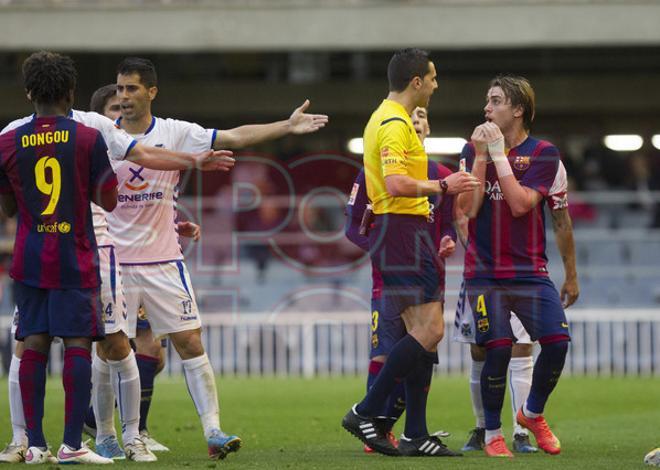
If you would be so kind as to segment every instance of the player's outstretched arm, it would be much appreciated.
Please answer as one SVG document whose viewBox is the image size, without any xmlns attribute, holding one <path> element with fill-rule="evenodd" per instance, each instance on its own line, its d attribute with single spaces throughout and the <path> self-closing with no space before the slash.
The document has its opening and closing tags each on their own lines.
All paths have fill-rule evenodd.
<svg viewBox="0 0 660 470">
<path fill-rule="evenodd" d="M 441 189 L 440 180 L 418 180 L 407 175 L 397 174 L 385 176 L 385 181 L 387 192 L 394 197 L 422 197 L 441 193 Z M 447 182 L 447 194 L 458 194 L 464 192 L 472 191 L 479 186 L 478 182 L 471 174 L 464 172 L 455 172 L 443 180 Z"/>
<path fill-rule="evenodd" d="M 150 169 L 166 171 L 172 171 L 185 170 L 195 168 L 204 171 L 228 171 L 235 165 L 235 159 L 232 158 L 233 152 L 226 150 L 211 150 L 198 154 L 193 154 L 182 152 L 175 152 L 162 148 L 144 146 L 140 144 L 136 144 L 129 152 L 126 159 L 134 163 Z"/>
<path fill-rule="evenodd" d="M 579 298 L 579 285 L 577 276 L 576 265 L 575 248 L 572 224 L 568 209 L 551 210 L 552 218 L 553 230 L 555 234 L 557 246 L 561 256 L 565 272 L 565 280 L 560 291 L 560 295 L 564 308 L 571 306 Z"/>
<path fill-rule="evenodd" d="M 289 119 L 266 124 L 260 124 L 246 125 L 227 130 L 218 130 L 213 146 L 216 149 L 238 149 L 280 138 L 289 134 L 305 134 L 315 132 L 324 127 L 328 121 L 328 116 L 319 114 L 309 114 L 305 112 L 310 106 L 310 100 L 306 100 L 303 104 L 294 110 Z"/>
</svg>

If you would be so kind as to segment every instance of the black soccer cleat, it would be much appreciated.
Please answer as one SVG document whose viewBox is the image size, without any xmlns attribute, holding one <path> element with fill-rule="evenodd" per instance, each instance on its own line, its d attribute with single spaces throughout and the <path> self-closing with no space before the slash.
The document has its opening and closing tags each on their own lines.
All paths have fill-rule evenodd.
<svg viewBox="0 0 660 470">
<path fill-rule="evenodd" d="M 485 429 L 477 427 L 472 430 L 469 435 L 469 438 L 466 444 L 462 447 L 461 451 L 478 451 L 482 450 L 485 445 Z"/>
<path fill-rule="evenodd" d="M 400 455 L 397 449 L 391 443 L 374 418 L 370 418 L 361 416 L 355 411 L 356 405 L 354 405 L 343 418 L 342 423 L 342 427 L 356 437 L 373 450 L 379 453 L 390 456 L 396 456 Z"/>
<path fill-rule="evenodd" d="M 435 436 L 425 436 L 413 439 L 409 439 L 402 435 L 399 441 L 398 451 L 403 456 L 445 457 L 459 457 L 463 454 L 450 450 L 447 446 L 443 444 L 439 437 Z"/>
</svg>

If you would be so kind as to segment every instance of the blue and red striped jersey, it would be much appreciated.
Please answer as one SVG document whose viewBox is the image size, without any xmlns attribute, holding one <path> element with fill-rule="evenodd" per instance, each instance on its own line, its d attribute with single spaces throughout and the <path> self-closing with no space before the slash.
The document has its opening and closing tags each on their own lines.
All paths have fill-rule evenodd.
<svg viewBox="0 0 660 470">
<path fill-rule="evenodd" d="M 100 281 L 98 256 L 90 206 L 94 192 L 111 190 L 118 182 L 109 162 L 106 144 L 98 131 L 64 117 L 38 117 L 0 137 L 0 193 L 13 194 L 17 204 L 17 228 L 10 276 L 14 279 L 34 287 L 55 289 L 88 288 L 98 286 Z"/>
<path fill-rule="evenodd" d="M 520 217 L 514 217 L 501 189 L 494 164 L 488 163 L 486 173 L 485 193 L 483 203 L 476 217 L 469 221 L 469 241 L 465 257 L 465 278 L 486 278 L 503 279 L 536 276 L 548 276 L 547 267 L 544 208 L 545 202 L 557 174 L 560 161 L 559 150 L 549 142 L 536 139 L 530 136 L 518 146 L 509 150 L 508 159 L 514 175 L 521 185 L 538 191 L 543 197 L 539 204 L 526 214 Z M 471 171 L 475 154 L 473 145 L 469 143 L 463 149 L 461 157 L 466 159 L 467 170 Z"/>
</svg>

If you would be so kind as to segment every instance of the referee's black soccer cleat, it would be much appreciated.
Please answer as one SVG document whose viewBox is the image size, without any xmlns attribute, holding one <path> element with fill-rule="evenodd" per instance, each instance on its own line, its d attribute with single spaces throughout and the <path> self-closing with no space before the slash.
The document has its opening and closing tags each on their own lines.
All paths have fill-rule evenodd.
<svg viewBox="0 0 660 470">
<path fill-rule="evenodd" d="M 403 434 L 399 441 L 398 452 L 403 456 L 445 457 L 459 457 L 463 454 L 452 451 L 443 444 L 439 437 L 433 435 L 412 439 L 406 438 Z"/>
<path fill-rule="evenodd" d="M 396 456 L 400 455 L 396 447 L 394 447 L 380 427 L 376 419 L 361 416 L 355 411 L 356 405 L 354 405 L 343 418 L 341 426 L 376 452 L 390 456 Z"/>
</svg>

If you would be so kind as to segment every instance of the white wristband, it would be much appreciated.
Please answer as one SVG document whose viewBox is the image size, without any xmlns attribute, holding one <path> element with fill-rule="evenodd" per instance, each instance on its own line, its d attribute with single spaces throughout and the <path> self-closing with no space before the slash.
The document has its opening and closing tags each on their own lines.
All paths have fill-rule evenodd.
<svg viewBox="0 0 660 470">
<path fill-rule="evenodd" d="M 498 158 L 497 160 L 493 159 L 498 177 L 502 178 L 509 175 L 513 175 L 513 172 L 511 166 L 508 161 L 506 157 L 502 158 Z"/>
<path fill-rule="evenodd" d="M 501 137 L 495 141 L 488 143 L 488 151 L 491 156 L 491 158 L 495 161 L 494 155 L 504 155 L 504 139 L 505 138 Z"/>
</svg>

